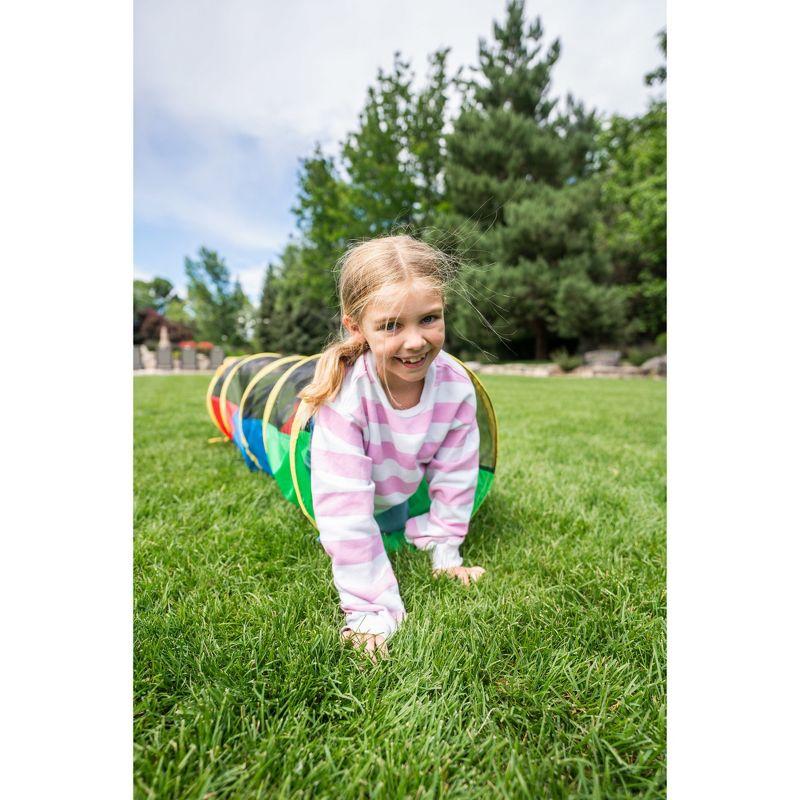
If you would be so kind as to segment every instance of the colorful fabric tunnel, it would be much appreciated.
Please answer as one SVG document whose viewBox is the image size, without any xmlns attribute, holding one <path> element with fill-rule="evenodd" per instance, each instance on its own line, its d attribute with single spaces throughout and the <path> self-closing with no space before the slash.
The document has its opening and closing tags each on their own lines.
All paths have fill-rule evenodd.
<svg viewBox="0 0 800 800">
<path fill-rule="evenodd" d="M 315 527 L 311 487 L 310 448 L 315 418 L 308 419 L 298 394 L 313 378 L 319 354 L 308 356 L 262 353 L 254 355 L 227 358 L 213 375 L 208 388 L 206 401 L 209 415 L 224 437 L 234 442 L 250 469 L 262 471 L 274 477 L 283 496 L 299 507 Z M 483 503 L 493 483 L 497 457 L 497 422 L 490 398 L 483 385 L 474 373 L 462 364 L 474 385 L 477 401 L 477 420 L 480 434 L 479 473 L 473 515 Z M 415 493 L 406 503 L 376 515 L 387 549 L 394 550 L 404 545 L 403 532 L 407 519 L 429 511 L 430 505 L 427 482 L 424 478 Z"/>
</svg>

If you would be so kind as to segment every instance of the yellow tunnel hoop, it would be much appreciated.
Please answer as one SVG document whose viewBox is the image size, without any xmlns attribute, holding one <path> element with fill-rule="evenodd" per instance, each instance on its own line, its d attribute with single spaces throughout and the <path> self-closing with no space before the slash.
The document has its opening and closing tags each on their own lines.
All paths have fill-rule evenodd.
<svg viewBox="0 0 800 800">
<path fill-rule="evenodd" d="M 302 401 L 296 412 L 292 425 L 289 448 L 289 462 L 292 481 L 300 509 L 306 517 L 311 523 L 314 528 L 318 530 L 318 526 L 314 518 L 306 507 L 302 495 L 297 474 L 295 452 L 300 430 L 305 427 L 308 420 L 306 417 L 306 402 Z"/>
<path fill-rule="evenodd" d="M 487 409 L 490 414 L 490 427 L 492 435 L 493 450 L 496 464 L 498 459 L 499 449 L 498 428 L 496 414 L 488 392 L 476 373 L 469 368 L 459 359 L 451 354 L 447 354 L 463 367 L 470 377 L 476 389 L 480 393 L 483 406 Z"/>
<path fill-rule="evenodd" d="M 229 428 L 232 436 L 232 421 L 228 419 L 227 408 L 227 392 L 234 377 L 241 367 L 247 363 L 256 359 L 272 356 L 280 357 L 279 353 L 265 352 L 240 358 L 227 375 L 222 385 L 220 393 L 220 416 L 223 422 L 223 425 Z M 229 431 L 222 430 L 227 436 Z"/>
<path fill-rule="evenodd" d="M 261 368 L 253 377 L 248 384 L 244 392 L 240 401 L 240 407 L 243 413 L 245 407 L 245 403 L 251 391 L 264 376 L 284 365 L 303 358 L 301 355 L 291 355 L 280 358 Z M 257 458 L 249 448 L 246 436 L 242 436 L 242 443 L 247 455 L 253 462 L 257 463 Z"/>
<path fill-rule="evenodd" d="M 233 362 L 237 360 L 237 357 L 230 356 L 225 358 L 221 364 L 216 369 L 210 380 L 206 396 L 206 406 L 209 416 L 215 427 L 223 432 L 215 415 L 214 415 L 212 402 L 213 392 L 217 382 L 223 373 Z"/>
<path fill-rule="evenodd" d="M 322 354 L 315 354 L 315 355 L 303 357 L 293 365 L 280 377 L 271 391 L 265 407 L 262 422 L 262 438 L 265 452 L 269 454 L 269 446 L 267 438 L 268 422 L 280 391 L 290 375 L 301 366 L 314 359 L 318 359 Z"/>
</svg>

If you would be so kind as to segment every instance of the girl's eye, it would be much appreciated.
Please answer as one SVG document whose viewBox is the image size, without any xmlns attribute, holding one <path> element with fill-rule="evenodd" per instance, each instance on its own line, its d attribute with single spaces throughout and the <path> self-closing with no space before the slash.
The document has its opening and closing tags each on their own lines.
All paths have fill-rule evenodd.
<svg viewBox="0 0 800 800">
<path fill-rule="evenodd" d="M 399 323 L 392 321 L 386 323 L 382 326 L 382 330 L 391 331 L 395 331 Z M 438 315 L 432 314 L 425 317 L 420 321 L 424 324 L 428 324 L 438 319 Z"/>
</svg>

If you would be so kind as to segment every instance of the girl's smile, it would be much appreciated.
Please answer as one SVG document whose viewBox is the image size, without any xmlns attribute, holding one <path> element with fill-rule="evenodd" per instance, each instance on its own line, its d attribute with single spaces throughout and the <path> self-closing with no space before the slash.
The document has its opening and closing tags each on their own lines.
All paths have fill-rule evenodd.
<svg viewBox="0 0 800 800">
<path fill-rule="evenodd" d="M 395 357 L 409 371 L 421 368 L 425 364 L 427 363 L 427 354 L 415 358 L 411 357 L 404 359 L 399 357 Z"/>
</svg>

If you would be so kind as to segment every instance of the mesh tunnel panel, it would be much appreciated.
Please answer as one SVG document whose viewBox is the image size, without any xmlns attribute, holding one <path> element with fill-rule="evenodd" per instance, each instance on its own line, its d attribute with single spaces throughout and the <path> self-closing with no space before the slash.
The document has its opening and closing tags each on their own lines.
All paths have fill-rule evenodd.
<svg viewBox="0 0 800 800">
<path fill-rule="evenodd" d="M 242 360 L 232 372 L 226 394 L 226 399 L 238 407 L 248 385 L 263 367 L 280 359 L 282 355 L 274 353 L 261 353 Z"/>
<path fill-rule="evenodd" d="M 256 466 L 243 448 L 243 440 L 242 425 L 239 416 L 239 409 L 241 398 L 245 391 L 247 386 L 260 368 L 279 359 L 281 355 L 274 353 L 260 353 L 239 359 L 223 379 L 219 403 L 220 415 L 225 431 L 234 441 L 242 452 L 248 465 L 252 470 Z"/>
<path fill-rule="evenodd" d="M 224 373 L 219 396 L 219 409 L 224 432 L 229 438 L 233 438 L 233 415 L 238 409 L 239 401 L 248 381 L 242 382 L 242 372 L 245 378 L 250 371 L 248 367 L 254 363 L 278 359 L 280 354 L 268 353 L 261 353 L 253 355 L 246 356 L 239 359 Z"/>
<path fill-rule="evenodd" d="M 242 394 L 236 420 L 236 424 L 240 433 L 240 439 L 236 441 L 248 466 L 260 469 L 271 475 L 272 471 L 264 444 L 263 429 L 265 410 L 271 393 L 277 382 L 290 367 L 299 360 L 302 356 L 292 355 L 272 359 L 257 370 L 248 383 Z"/>
<path fill-rule="evenodd" d="M 319 354 L 299 360 L 291 366 L 278 381 L 270 395 L 265 411 L 263 432 L 265 449 L 274 476 L 284 497 L 293 503 L 298 504 L 297 496 L 292 478 L 289 458 L 291 433 L 296 411 L 301 402 L 297 395 L 313 378 Z"/>
</svg>

